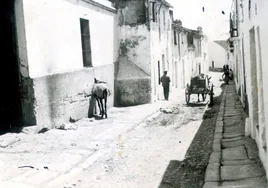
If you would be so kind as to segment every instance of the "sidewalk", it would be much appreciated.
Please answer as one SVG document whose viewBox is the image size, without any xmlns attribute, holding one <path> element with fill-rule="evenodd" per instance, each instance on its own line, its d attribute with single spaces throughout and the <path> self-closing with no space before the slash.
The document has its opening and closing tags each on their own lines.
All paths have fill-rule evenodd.
<svg viewBox="0 0 268 188">
<path fill-rule="evenodd" d="M 160 108 L 171 107 L 183 101 L 184 91 L 173 89 L 169 101 L 158 101 L 151 104 L 142 105 L 124 108 L 112 108 L 108 110 L 108 118 L 106 119 L 92 121 L 86 118 L 74 123 L 78 126 L 78 130 L 61 130 L 53 129 L 43 134 L 27 134 L 23 133 L 15 134 L 8 134 L 0 136 L 0 141 L 16 139 L 16 142 L 4 148 L 0 148 L 0 187 L 5 187 L 9 188 L 16 187 L 61 187 L 65 181 L 78 174 L 85 169 L 89 168 L 93 164 L 99 159 L 112 151 L 116 150 L 117 146 L 116 139 L 125 133 L 132 130 L 144 121 L 144 120 L 157 117 L 159 113 Z M 20 166 L 32 166 L 32 168 L 17 168 Z M 47 169 L 43 167 L 48 167 Z"/>
<path fill-rule="evenodd" d="M 242 106 L 235 91 L 235 87 L 233 84 L 227 85 L 224 91 L 216 126 L 215 135 L 213 143 L 213 152 L 211 153 L 209 163 L 206 170 L 204 188 L 215 188 L 219 187 L 230 188 L 263 188 L 268 187 L 266 175 L 258 156 L 258 151 L 255 142 L 252 138 L 245 136 L 245 118 Z"/>
</svg>

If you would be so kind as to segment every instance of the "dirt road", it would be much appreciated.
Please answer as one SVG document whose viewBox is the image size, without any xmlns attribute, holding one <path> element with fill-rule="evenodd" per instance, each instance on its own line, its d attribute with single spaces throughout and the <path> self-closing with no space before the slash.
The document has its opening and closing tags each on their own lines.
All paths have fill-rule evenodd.
<svg viewBox="0 0 268 188">
<path fill-rule="evenodd" d="M 184 100 L 173 104 L 174 108 L 164 108 L 157 118 L 148 120 L 148 121 L 138 125 L 130 122 L 140 117 L 135 117 L 138 111 L 146 111 L 148 107 L 136 108 L 127 112 L 132 114 L 128 116 L 130 119 L 124 119 L 124 117 L 117 119 L 110 118 L 98 124 L 90 124 L 87 120 L 80 122 L 78 130 L 69 131 L 53 130 L 37 135 L 17 134 L 20 141 L 6 148 L 1 148 L 0 161 L 1 170 L 0 183 L 0 187 L 41 187 L 50 188 L 54 187 L 105 188 L 155 188 L 160 186 L 167 169 L 172 161 L 183 161 L 187 151 L 203 121 L 203 115 L 206 109 L 209 98 L 205 101 L 201 103 L 197 103 L 197 99 L 195 95 L 191 100 L 193 103 L 186 107 Z M 215 97 L 221 94 L 220 82 L 218 80 L 221 74 L 213 73 L 213 81 L 215 85 Z M 17 168 L 24 165 L 29 165 L 34 168 Z M 169 184 L 166 180 L 165 185 Z"/>
</svg>

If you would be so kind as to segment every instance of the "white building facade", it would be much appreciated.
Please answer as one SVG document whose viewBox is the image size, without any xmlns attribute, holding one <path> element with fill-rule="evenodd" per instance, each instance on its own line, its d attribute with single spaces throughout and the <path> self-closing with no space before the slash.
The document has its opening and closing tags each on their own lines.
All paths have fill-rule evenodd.
<svg viewBox="0 0 268 188">
<path fill-rule="evenodd" d="M 228 45 L 227 41 L 211 41 L 208 43 L 209 53 L 209 66 L 212 70 L 215 69 L 222 69 L 224 65 L 229 65 L 230 58 L 230 54 L 228 50 Z"/>
<path fill-rule="evenodd" d="M 173 24 L 173 28 L 172 35 L 173 33 L 172 42 L 173 49 L 172 50 L 173 66 L 174 64 L 173 73 L 173 86 L 176 88 L 184 89 L 188 83 L 190 84 L 191 77 L 200 73 L 207 74 L 208 72 L 208 39 L 203 33 L 201 28 L 198 30 L 191 30 L 186 28 L 182 26 L 181 20 L 176 20 Z"/>
<path fill-rule="evenodd" d="M 114 63 L 117 58 L 116 30 L 115 29 L 117 24 L 116 11 L 111 2 L 104 0 L 83 0 L 79 1 L 73 0 L 38 0 L 34 1 L 24 0 L 15 0 L 15 14 L 20 77 L 22 83 L 21 90 L 22 115 L 24 120 L 24 124 L 37 124 L 38 126 L 51 128 L 58 124 L 69 121 L 70 118 L 77 119 L 90 116 L 94 107 L 90 102 L 91 89 L 95 78 L 107 82 L 113 94 L 114 76 Z M 108 106 L 113 106 L 113 95 L 108 98 Z"/>
<path fill-rule="evenodd" d="M 259 155 L 266 170 L 266 174 L 268 174 L 268 157 L 267 152 L 268 130 L 267 126 L 268 116 L 268 101 L 266 96 L 268 95 L 268 81 L 266 78 L 265 71 L 268 70 L 268 66 L 266 62 L 268 59 L 268 52 L 267 54 L 268 44 L 267 39 L 268 25 L 266 21 L 265 21 L 268 15 L 268 2 L 264 0 L 245 0 L 241 2 L 234 1 L 233 14 L 237 19 L 232 19 L 233 29 L 231 30 L 234 34 L 230 40 L 234 50 L 234 62 L 231 66 L 234 68 L 235 80 L 239 92 L 240 89 L 241 100 L 245 105 L 248 115 L 246 123 L 246 133 L 256 140 L 259 151 Z M 233 28 L 237 28 L 238 30 L 238 34 Z"/>
</svg>

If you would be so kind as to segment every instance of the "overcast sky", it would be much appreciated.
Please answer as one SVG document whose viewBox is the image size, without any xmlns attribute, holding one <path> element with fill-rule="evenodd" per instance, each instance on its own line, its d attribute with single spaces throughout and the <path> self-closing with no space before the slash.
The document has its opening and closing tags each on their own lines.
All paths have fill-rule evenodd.
<svg viewBox="0 0 268 188">
<path fill-rule="evenodd" d="M 166 0 L 173 5 L 174 9 L 174 19 L 181 19 L 183 26 L 192 29 L 197 29 L 198 26 L 201 26 L 206 35 L 209 37 L 209 40 L 218 40 L 227 39 L 229 36 L 229 15 L 232 3 L 232 0 Z M 202 12 L 202 7 L 204 7 L 206 11 Z M 224 11 L 225 15 L 222 14 L 222 11 Z"/>
</svg>

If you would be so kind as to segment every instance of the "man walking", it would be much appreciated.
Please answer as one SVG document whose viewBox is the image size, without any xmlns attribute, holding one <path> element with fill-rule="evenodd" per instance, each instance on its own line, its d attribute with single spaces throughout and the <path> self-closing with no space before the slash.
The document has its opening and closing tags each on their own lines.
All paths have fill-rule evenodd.
<svg viewBox="0 0 268 188">
<path fill-rule="evenodd" d="M 169 96 L 169 92 L 170 78 L 171 77 L 167 76 L 167 71 L 164 71 L 164 74 L 161 78 L 162 85 L 163 87 L 165 100 L 168 100 Z"/>
<path fill-rule="evenodd" d="M 226 83 L 228 85 L 230 77 L 230 75 L 229 70 L 227 70 L 223 73 L 222 77 L 224 77 L 224 80 Z"/>
</svg>

